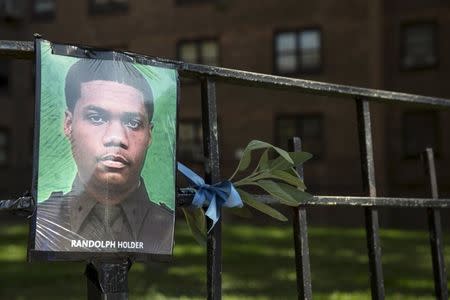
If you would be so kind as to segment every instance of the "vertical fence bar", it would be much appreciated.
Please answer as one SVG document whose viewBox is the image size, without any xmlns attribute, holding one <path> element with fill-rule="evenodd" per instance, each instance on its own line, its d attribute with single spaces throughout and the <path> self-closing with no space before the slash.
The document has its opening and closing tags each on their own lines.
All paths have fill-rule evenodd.
<svg viewBox="0 0 450 300">
<path fill-rule="evenodd" d="M 312 284 L 310 268 L 310 262 L 308 238 L 306 206 L 301 205 L 293 208 L 293 228 L 294 238 L 295 256 L 297 281 L 298 300 L 306 299 L 312 299 Z M 302 151 L 301 142 L 300 138 L 296 137 L 289 139 L 289 151 Z M 296 169 L 302 179 L 304 178 L 303 169 L 302 165 L 298 165 Z"/>
<path fill-rule="evenodd" d="M 201 82 L 202 116 L 205 165 L 205 182 L 211 184 L 218 182 L 220 178 L 219 153 L 218 142 L 217 114 L 216 95 L 216 88 L 214 80 L 210 78 L 203 78 Z M 219 219 L 212 230 L 208 233 L 207 240 L 207 299 L 212 300 L 221 300 L 222 257 L 221 240 L 221 220 Z M 209 218 L 207 225 L 209 229 L 211 225 Z"/>
<path fill-rule="evenodd" d="M 447 277 L 443 252 L 443 246 L 442 231 L 440 213 L 439 209 L 427 208 L 427 214 L 429 231 L 430 245 L 431 249 L 433 270 L 434 276 L 435 294 L 437 299 L 448 299 Z M 433 150 L 432 148 L 427 148 L 424 153 L 425 157 L 425 172 L 429 177 L 430 188 L 433 199 L 438 199 L 438 190 L 434 157 Z"/>
<path fill-rule="evenodd" d="M 86 265 L 85 275 L 87 279 L 87 300 L 128 300 L 128 273 L 133 262 L 125 258 L 111 261 L 97 261 L 95 260 Z"/>
<path fill-rule="evenodd" d="M 369 102 L 361 99 L 356 99 L 360 150 L 361 156 L 361 162 L 363 186 L 365 193 L 372 197 L 376 197 L 375 173 L 374 164 L 372 136 Z M 384 284 L 381 257 L 381 248 L 379 234 L 379 229 L 378 212 L 376 208 L 364 208 L 365 212 L 366 233 L 369 261 L 369 265 L 371 285 L 372 299 L 384 299 Z"/>
</svg>

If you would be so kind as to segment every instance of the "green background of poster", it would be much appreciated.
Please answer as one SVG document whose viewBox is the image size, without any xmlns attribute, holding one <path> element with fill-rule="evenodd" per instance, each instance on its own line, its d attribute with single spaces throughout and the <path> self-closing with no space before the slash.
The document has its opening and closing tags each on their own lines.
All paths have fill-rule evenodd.
<svg viewBox="0 0 450 300">
<path fill-rule="evenodd" d="M 70 66 L 76 62 L 78 58 L 53 54 L 50 43 L 42 40 L 41 47 L 41 84 L 41 91 L 40 114 L 39 161 L 37 196 L 37 201 L 42 202 L 49 198 L 51 192 L 61 192 L 66 193 L 70 191 L 77 169 L 71 153 L 70 144 L 63 132 L 64 113 L 66 109 L 64 90 L 65 78 Z M 154 109 L 152 139 L 141 174 L 144 180 L 151 201 L 164 204 L 173 209 L 175 205 L 175 161 L 177 94 L 177 74 L 176 70 L 139 64 L 133 64 L 147 80 L 152 88 L 154 99 Z"/>
</svg>

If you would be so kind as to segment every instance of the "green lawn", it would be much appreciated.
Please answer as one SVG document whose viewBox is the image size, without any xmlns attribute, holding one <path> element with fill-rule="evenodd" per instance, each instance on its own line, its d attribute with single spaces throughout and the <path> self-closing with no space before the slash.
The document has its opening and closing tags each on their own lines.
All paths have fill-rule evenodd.
<svg viewBox="0 0 450 300">
<path fill-rule="evenodd" d="M 224 225 L 223 272 L 223 299 L 296 299 L 294 255 L 291 229 L 289 223 L 270 226 L 233 225 L 229 222 Z M 16 225 L 0 228 L 0 299 L 85 299 L 86 285 L 83 274 L 84 263 L 37 263 L 29 264 L 25 262 L 28 230 L 26 226 Z M 313 293 L 315 299 L 370 299 L 365 233 L 362 229 L 310 228 L 310 245 Z M 130 299 L 205 299 L 205 250 L 196 244 L 181 219 L 178 223 L 176 233 L 176 243 L 173 262 L 169 264 L 133 265 L 129 279 Z M 433 279 L 427 232 L 391 230 L 383 230 L 381 233 L 386 294 L 388 299 L 433 299 Z M 446 259 L 450 262 L 450 247 L 446 247 Z"/>
</svg>

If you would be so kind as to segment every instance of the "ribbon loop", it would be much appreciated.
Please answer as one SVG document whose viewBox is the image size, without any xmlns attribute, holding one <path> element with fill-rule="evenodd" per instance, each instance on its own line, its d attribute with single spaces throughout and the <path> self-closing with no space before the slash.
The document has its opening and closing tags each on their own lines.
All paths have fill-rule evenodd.
<svg viewBox="0 0 450 300">
<path fill-rule="evenodd" d="M 193 186 L 196 191 L 192 204 L 196 207 L 201 208 L 205 205 L 208 205 L 205 215 L 211 219 L 213 223 L 208 232 L 212 229 L 219 219 L 221 214 L 221 208 L 222 206 L 230 208 L 235 207 L 243 207 L 243 203 L 241 198 L 234 186 L 230 181 L 223 181 L 212 185 L 206 184 L 203 178 L 198 175 L 193 171 L 178 161 L 177 166 L 178 170 L 184 175 Z"/>
</svg>

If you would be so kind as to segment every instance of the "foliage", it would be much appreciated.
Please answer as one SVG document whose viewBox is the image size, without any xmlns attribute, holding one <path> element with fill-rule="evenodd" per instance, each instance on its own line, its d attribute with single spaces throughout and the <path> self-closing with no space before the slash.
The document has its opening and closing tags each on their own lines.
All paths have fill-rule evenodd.
<svg viewBox="0 0 450 300">
<path fill-rule="evenodd" d="M 286 221 L 287 219 L 284 215 L 269 205 L 255 198 L 249 193 L 244 190 L 245 187 L 256 187 L 263 191 L 281 204 L 291 206 L 297 206 L 313 196 L 305 192 L 306 187 L 296 169 L 299 166 L 312 157 L 311 154 L 304 152 L 289 152 L 265 142 L 256 140 L 252 140 L 245 149 L 238 165 L 234 173 L 228 180 L 232 182 L 240 196 L 245 206 L 253 208 L 271 217 L 281 221 Z M 206 233 L 205 218 L 203 209 L 199 208 L 195 209 L 183 209 L 187 223 L 195 239 L 199 242 L 203 244 L 206 237 Z M 249 168 L 253 160 L 258 161 L 256 167 L 249 173 Z M 234 178 L 243 174 L 248 174 L 248 175 L 236 181 Z M 255 152 L 259 152 L 260 156 L 255 158 Z M 233 209 L 236 214 L 241 209 Z M 244 210 L 243 215 L 248 215 L 247 211 Z"/>
</svg>

